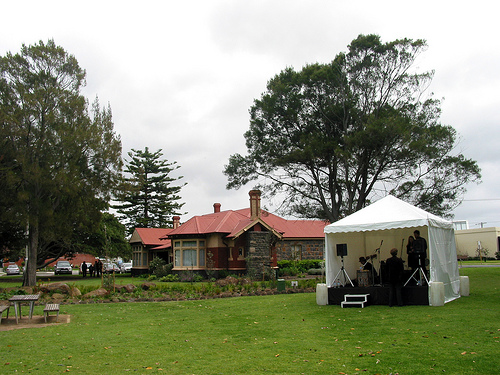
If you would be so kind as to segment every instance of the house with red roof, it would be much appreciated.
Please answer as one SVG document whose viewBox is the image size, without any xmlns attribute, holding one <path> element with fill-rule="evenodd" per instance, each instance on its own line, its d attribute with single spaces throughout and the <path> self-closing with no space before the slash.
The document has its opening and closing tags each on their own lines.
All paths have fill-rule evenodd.
<svg viewBox="0 0 500 375">
<path fill-rule="evenodd" d="M 246 209 L 221 211 L 221 203 L 215 203 L 213 213 L 193 217 L 181 225 L 179 217 L 174 217 L 174 229 L 136 229 L 130 241 L 134 255 L 134 267 L 145 269 L 154 256 L 160 256 L 168 262 L 174 262 L 173 271 L 228 271 L 232 273 L 247 273 L 254 277 L 260 277 L 270 274 L 277 266 L 277 261 L 283 259 L 322 259 L 324 249 L 324 227 L 329 223 L 319 220 L 287 220 L 261 209 L 261 193 L 258 189 L 249 192 L 250 204 Z"/>
<path fill-rule="evenodd" d="M 174 229 L 170 228 L 135 228 L 129 242 L 132 248 L 133 254 L 132 261 L 133 267 L 131 271 L 132 275 L 144 274 L 149 272 L 149 264 L 156 256 L 167 261 L 167 263 L 172 263 L 173 259 L 172 256 L 171 241 L 165 237 Z"/>
</svg>

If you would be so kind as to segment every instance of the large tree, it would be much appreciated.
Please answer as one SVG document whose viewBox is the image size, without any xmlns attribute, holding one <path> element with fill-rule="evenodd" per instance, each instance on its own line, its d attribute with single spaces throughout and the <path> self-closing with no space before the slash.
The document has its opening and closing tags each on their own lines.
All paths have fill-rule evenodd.
<svg viewBox="0 0 500 375">
<path fill-rule="evenodd" d="M 85 72 L 79 65 L 76 58 L 50 40 L 46 44 L 41 41 L 37 44 L 30 46 L 23 45 L 20 52 L 16 54 L 8 53 L 0 59 L 0 133 L 8 152 L 2 153 L 2 165 L 1 174 L 13 196 L 6 209 L 15 214 L 15 222 L 27 232 L 27 265 L 24 281 L 25 285 L 36 285 L 36 268 L 43 265 L 45 261 L 72 251 L 76 233 L 96 227 L 100 221 L 101 211 L 106 209 L 121 168 L 121 142 L 114 132 L 110 107 L 101 109 L 97 98 L 90 109 L 88 102 L 80 91 L 85 82 Z"/>
<path fill-rule="evenodd" d="M 147 147 L 143 150 L 133 150 L 128 153 L 130 159 L 126 164 L 125 172 L 128 174 L 121 185 L 117 200 L 120 204 L 115 205 L 130 233 L 137 227 L 145 228 L 158 227 L 165 227 L 171 223 L 173 215 L 177 215 L 184 204 L 179 202 L 181 189 L 185 184 L 175 184 L 184 176 L 172 177 L 171 173 L 179 168 L 176 162 L 169 162 L 162 158 L 161 150 L 151 153 Z"/>
<path fill-rule="evenodd" d="M 283 198 L 285 213 L 305 217 L 326 219 L 333 222 L 364 207 L 372 199 L 390 193 L 438 215 L 447 215 L 462 199 L 466 184 L 480 179 L 480 170 L 476 162 L 456 152 L 457 134 L 453 127 L 439 123 L 441 102 L 425 92 L 433 79 L 433 72 L 417 73 L 414 68 L 415 59 L 426 49 L 426 41 L 405 39 L 383 44 L 377 35 L 361 35 L 350 44 L 348 53 L 339 53 L 330 64 L 309 64 L 298 72 L 288 67 L 268 82 L 267 89 L 250 109 L 250 127 L 245 136 L 248 154 L 244 156 L 237 154 L 231 156 L 224 172 L 228 178 L 227 188 L 238 188 L 255 179 L 259 189 L 269 196 Z"/>
</svg>

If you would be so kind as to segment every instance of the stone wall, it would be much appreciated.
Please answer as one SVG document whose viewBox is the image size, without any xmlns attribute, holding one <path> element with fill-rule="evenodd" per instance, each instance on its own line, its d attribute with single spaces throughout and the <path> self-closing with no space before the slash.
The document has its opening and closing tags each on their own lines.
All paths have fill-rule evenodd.
<svg viewBox="0 0 500 375">
<path fill-rule="evenodd" d="M 305 259 L 323 259 L 324 253 L 324 239 L 319 240 L 286 240 L 282 241 L 277 244 L 277 257 L 278 261 L 283 260 L 295 260 L 292 251 L 292 246 L 301 245 L 301 256 L 298 260 Z"/>
<path fill-rule="evenodd" d="M 271 274 L 270 243 L 270 232 L 256 231 L 249 231 L 247 234 L 247 247 L 248 251 L 247 262 L 247 272 L 250 277 L 258 279 Z"/>
</svg>

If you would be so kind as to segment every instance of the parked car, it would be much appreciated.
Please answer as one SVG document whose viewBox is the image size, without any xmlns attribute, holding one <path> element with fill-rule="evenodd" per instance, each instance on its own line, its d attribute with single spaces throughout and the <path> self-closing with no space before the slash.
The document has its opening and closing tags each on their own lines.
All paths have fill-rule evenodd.
<svg viewBox="0 0 500 375">
<path fill-rule="evenodd" d="M 72 269 L 71 265 L 69 261 L 58 261 L 56 264 L 55 268 L 54 266 L 54 273 L 55 275 L 62 274 L 72 274 Z"/>
<path fill-rule="evenodd" d="M 18 266 L 15 264 L 10 264 L 12 265 L 8 265 L 6 269 L 6 274 L 9 275 L 18 275 L 20 274 L 20 270 Z"/>
<path fill-rule="evenodd" d="M 120 272 L 120 268 L 114 263 L 103 263 L 103 272 L 106 273 L 116 272 Z"/>
<path fill-rule="evenodd" d="M 133 263 L 130 262 L 126 263 L 122 263 L 120 266 L 120 272 L 123 273 L 131 272 L 132 264 Z"/>
</svg>

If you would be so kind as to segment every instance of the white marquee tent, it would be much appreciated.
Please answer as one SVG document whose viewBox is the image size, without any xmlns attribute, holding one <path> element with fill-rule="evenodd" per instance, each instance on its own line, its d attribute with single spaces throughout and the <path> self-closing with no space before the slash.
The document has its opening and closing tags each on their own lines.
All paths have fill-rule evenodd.
<svg viewBox="0 0 500 375">
<path fill-rule="evenodd" d="M 376 270 L 380 271 L 380 262 L 390 257 L 391 248 L 397 248 L 407 267 L 406 241 L 416 228 L 420 230 L 421 236 L 427 239 L 430 277 L 429 282 L 442 282 L 444 286 L 445 302 L 451 301 L 459 297 L 460 285 L 454 231 L 452 223 L 389 195 L 384 198 L 349 216 L 325 227 L 326 280 L 328 286 L 332 286 L 341 269 L 343 260 L 345 270 L 351 279 L 355 278 L 360 265 L 358 261 L 360 256 L 377 255 L 372 261 Z M 337 244 L 347 244 L 347 256 L 343 257 L 337 256 Z"/>
</svg>

